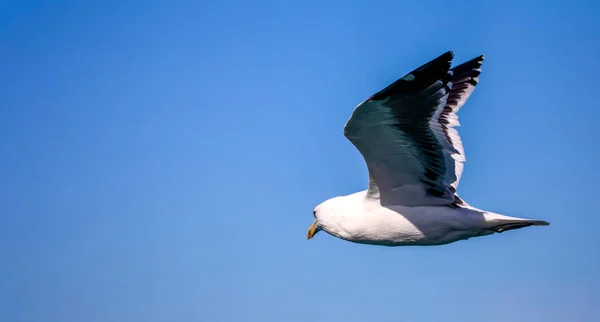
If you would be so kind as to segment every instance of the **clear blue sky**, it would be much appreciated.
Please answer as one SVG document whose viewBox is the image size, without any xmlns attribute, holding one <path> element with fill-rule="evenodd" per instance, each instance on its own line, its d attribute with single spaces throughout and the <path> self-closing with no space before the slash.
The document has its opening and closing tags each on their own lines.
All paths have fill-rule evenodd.
<svg viewBox="0 0 600 322">
<path fill-rule="evenodd" d="M 600 155 L 598 145 L 600 51 L 598 3 L 578 1 L 439 1 L 420 4 L 416 1 L 260 1 L 108 2 L 100 5 L 85 1 L 0 1 L 0 320 L 8 322 L 301 321 L 461 321 L 561 321 L 600 321 L 600 214 L 597 208 Z M 347 243 L 323 233 L 306 240 L 314 206 L 327 198 L 365 189 L 367 173 L 361 156 L 342 134 L 342 128 L 354 107 L 368 96 L 423 63 L 452 48 L 457 63 L 484 53 L 486 57 L 479 86 L 459 116 L 468 161 L 458 193 L 472 205 L 509 215 L 549 220 L 551 227 L 529 228 L 438 247 L 384 248 Z"/>
</svg>

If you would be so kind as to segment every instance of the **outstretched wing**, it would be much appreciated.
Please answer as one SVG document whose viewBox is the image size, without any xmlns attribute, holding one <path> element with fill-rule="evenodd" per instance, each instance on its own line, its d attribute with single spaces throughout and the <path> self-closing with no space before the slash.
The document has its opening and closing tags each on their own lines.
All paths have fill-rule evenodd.
<svg viewBox="0 0 600 322">
<path fill-rule="evenodd" d="M 476 84 L 483 55 L 450 70 L 453 53 L 449 51 L 407 74 L 357 106 L 344 128 L 344 134 L 360 152 L 365 160 L 369 171 L 369 185 L 368 194 L 370 198 L 380 198 L 383 204 L 390 204 L 412 206 L 437 205 L 448 205 L 462 202 L 455 193 L 463 168 L 464 152 L 459 135 L 453 127 L 459 124 L 456 113 L 468 98 Z"/>
</svg>

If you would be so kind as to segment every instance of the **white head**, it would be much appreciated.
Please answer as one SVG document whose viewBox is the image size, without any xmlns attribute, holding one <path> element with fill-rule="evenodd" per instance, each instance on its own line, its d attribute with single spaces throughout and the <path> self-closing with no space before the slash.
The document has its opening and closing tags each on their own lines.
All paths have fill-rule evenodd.
<svg viewBox="0 0 600 322">
<path fill-rule="evenodd" d="M 323 202 L 314 208 L 313 213 L 315 219 L 309 228 L 308 233 L 308 239 L 311 239 L 317 233 L 322 230 L 323 230 L 336 237 L 341 237 L 340 233 L 343 233 L 339 224 L 340 217 L 339 215 L 342 210 L 340 207 L 342 206 L 341 197 L 334 197 Z"/>
</svg>

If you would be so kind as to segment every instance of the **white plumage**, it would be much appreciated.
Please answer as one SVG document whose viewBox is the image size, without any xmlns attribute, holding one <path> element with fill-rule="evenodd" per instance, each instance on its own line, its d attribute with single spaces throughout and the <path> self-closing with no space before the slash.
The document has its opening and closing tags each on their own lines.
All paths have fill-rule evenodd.
<svg viewBox="0 0 600 322">
<path fill-rule="evenodd" d="M 457 113 L 475 89 L 484 59 L 483 55 L 452 68 L 453 51 L 449 51 L 407 74 L 361 103 L 356 107 L 344 128 L 344 134 L 354 145 L 362 155 L 369 171 L 368 189 L 350 195 L 332 198 L 318 205 L 314 210 L 315 220 L 308 232 L 309 240 L 321 229 L 339 238 L 358 243 L 392 246 L 413 245 L 439 245 L 479 236 L 535 225 L 549 225 L 544 221 L 510 217 L 474 208 L 459 198 L 456 192 L 463 170 L 463 163 L 466 159 L 461 139 L 455 127 L 459 125 Z"/>
</svg>

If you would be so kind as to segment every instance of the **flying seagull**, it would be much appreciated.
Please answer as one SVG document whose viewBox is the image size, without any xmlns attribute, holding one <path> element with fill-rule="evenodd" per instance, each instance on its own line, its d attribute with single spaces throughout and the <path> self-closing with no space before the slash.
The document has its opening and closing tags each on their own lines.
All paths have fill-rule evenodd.
<svg viewBox="0 0 600 322">
<path fill-rule="evenodd" d="M 549 222 L 506 216 L 472 207 L 460 198 L 456 191 L 462 173 L 465 156 L 460 136 L 454 127 L 459 125 L 456 113 L 465 103 L 477 85 L 484 54 L 451 69 L 453 51 L 448 51 L 397 80 L 358 105 L 344 127 L 344 134 L 359 151 L 365 160 L 369 175 L 368 189 L 348 195 L 331 198 L 316 206 L 313 212 L 315 219 L 308 231 L 308 240 L 322 230 L 336 237 L 355 243 L 388 246 L 427 245 L 441 245 L 529 226 L 548 226 Z"/>
</svg>

